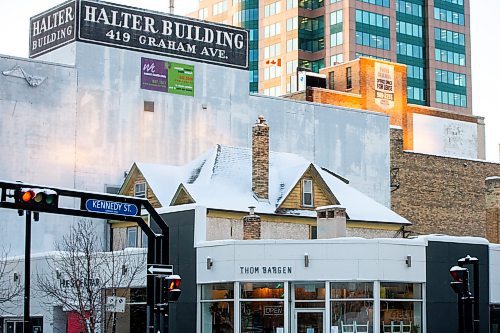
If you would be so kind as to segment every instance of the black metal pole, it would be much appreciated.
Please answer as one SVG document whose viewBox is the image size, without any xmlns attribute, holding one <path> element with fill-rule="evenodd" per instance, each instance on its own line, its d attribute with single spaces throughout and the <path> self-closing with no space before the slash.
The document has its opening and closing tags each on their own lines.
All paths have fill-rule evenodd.
<svg viewBox="0 0 500 333">
<path fill-rule="evenodd" d="M 473 333 L 473 322 L 472 301 L 472 297 L 469 293 L 469 295 L 465 295 L 464 299 L 465 309 L 464 311 L 465 315 L 464 317 L 465 321 L 465 332 L 468 333 Z"/>
<path fill-rule="evenodd" d="M 24 303 L 24 322 L 23 329 L 24 333 L 31 333 L 30 316 L 30 273 L 31 269 L 30 265 L 31 261 L 31 211 L 25 211 L 26 222 L 25 239 L 25 280 Z"/>
<path fill-rule="evenodd" d="M 474 278 L 474 333 L 479 333 L 480 331 L 480 322 L 479 318 L 480 316 L 479 291 L 480 293 L 479 286 L 479 260 L 475 260 L 474 262 L 473 260 Z"/>
<path fill-rule="evenodd" d="M 146 332 L 150 333 L 154 333 L 155 311 L 154 312 L 155 304 L 155 277 L 147 272 L 147 299 L 146 320 L 147 328 Z M 150 237 L 148 234 L 148 243 L 147 264 L 151 264 L 156 263 L 155 259 L 156 247 L 156 240 L 154 235 Z"/>
<path fill-rule="evenodd" d="M 463 297 L 460 293 L 458 296 L 458 332 L 460 333 L 464 333 L 464 308 Z"/>
</svg>

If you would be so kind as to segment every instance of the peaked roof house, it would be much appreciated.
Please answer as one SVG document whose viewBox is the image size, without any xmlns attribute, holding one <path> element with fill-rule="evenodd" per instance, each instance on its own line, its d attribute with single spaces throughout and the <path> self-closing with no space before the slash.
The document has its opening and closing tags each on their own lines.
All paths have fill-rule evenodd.
<svg viewBox="0 0 500 333">
<path fill-rule="evenodd" d="M 161 207 L 194 204 L 207 207 L 207 240 L 224 239 L 244 239 L 243 218 L 251 208 L 253 214 L 258 214 L 262 222 L 260 228 L 260 238 L 273 239 L 277 238 L 298 239 L 317 238 L 317 212 L 341 208 L 345 209 L 345 221 L 347 228 L 344 235 L 369 237 L 392 237 L 404 226 L 412 223 L 352 187 L 347 180 L 338 175 L 295 154 L 269 151 L 269 127 L 261 115 L 253 128 L 251 149 L 247 148 L 218 145 L 187 165 L 180 166 L 134 163 L 121 188 L 120 193 L 126 195 L 138 195 L 147 197 L 157 208 Z M 125 224 L 115 222 L 112 226 L 114 233 L 124 233 Z"/>
</svg>

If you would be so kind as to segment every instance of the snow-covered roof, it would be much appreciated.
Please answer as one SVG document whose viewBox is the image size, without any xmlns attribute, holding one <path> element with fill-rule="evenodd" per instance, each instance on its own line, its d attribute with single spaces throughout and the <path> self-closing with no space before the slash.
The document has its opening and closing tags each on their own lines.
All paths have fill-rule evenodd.
<svg viewBox="0 0 500 333">
<path fill-rule="evenodd" d="M 269 201 L 257 200 L 252 191 L 251 149 L 247 148 L 219 145 L 185 166 L 172 166 L 137 163 L 136 164 L 163 207 L 170 205 L 181 183 L 197 204 L 215 209 L 247 212 L 249 206 L 255 206 L 256 214 L 280 214 L 316 217 L 316 212 L 312 210 L 277 211 L 277 209 L 310 166 L 314 167 L 342 207 L 346 208 L 346 212 L 349 220 L 373 222 L 404 224 L 411 224 L 409 221 L 355 189 L 328 170 L 322 168 L 295 154 L 276 152 L 270 152 L 269 165 Z"/>
</svg>

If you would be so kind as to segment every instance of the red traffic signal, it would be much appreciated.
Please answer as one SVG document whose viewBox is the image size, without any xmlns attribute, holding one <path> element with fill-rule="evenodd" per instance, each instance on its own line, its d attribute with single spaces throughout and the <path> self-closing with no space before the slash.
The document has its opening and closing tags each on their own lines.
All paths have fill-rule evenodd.
<svg viewBox="0 0 500 333">
<path fill-rule="evenodd" d="M 453 280 L 450 284 L 454 292 L 460 295 L 467 295 L 469 292 L 469 284 L 468 277 L 469 273 L 467 268 L 465 268 L 457 266 L 453 266 L 450 270 L 450 275 L 452 276 Z"/>
<path fill-rule="evenodd" d="M 176 302 L 180 296 L 181 292 L 180 288 L 181 282 L 181 277 L 178 275 L 170 275 L 163 277 L 162 294 L 162 303 Z"/>
<path fill-rule="evenodd" d="M 49 189 L 29 188 L 22 188 L 16 192 L 16 201 L 21 204 L 30 206 L 29 209 L 36 211 L 37 208 L 48 207 L 57 207 L 58 203 L 58 196 L 57 192 Z"/>
</svg>

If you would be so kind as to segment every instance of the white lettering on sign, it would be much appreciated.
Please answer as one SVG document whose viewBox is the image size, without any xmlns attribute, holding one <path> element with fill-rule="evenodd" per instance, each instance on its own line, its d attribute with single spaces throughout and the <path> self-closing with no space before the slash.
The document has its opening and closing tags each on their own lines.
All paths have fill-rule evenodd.
<svg viewBox="0 0 500 333">
<path fill-rule="evenodd" d="M 131 212 L 131 208 L 130 210 L 131 205 L 130 204 L 114 202 L 106 201 L 94 200 L 91 204 L 93 208 L 95 208 L 99 210 L 114 211 L 118 211 Z"/>
<path fill-rule="evenodd" d="M 74 19 L 73 7 L 66 7 L 48 16 L 45 16 L 37 20 L 32 23 L 32 36 L 34 37 L 40 34 L 48 31 L 58 27 L 65 24 Z"/>
</svg>

